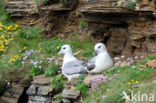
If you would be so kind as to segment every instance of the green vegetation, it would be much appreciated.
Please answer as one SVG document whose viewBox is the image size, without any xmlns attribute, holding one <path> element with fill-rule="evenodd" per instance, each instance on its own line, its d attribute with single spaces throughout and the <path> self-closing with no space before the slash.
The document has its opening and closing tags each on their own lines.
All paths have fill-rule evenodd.
<svg viewBox="0 0 156 103">
<path fill-rule="evenodd" d="M 44 50 L 48 53 L 53 54 L 51 55 L 56 55 L 60 49 L 60 47 L 64 45 L 64 44 L 68 44 L 69 43 L 65 40 L 55 37 L 53 37 L 53 38 L 47 41 L 45 41 L 45 43 L 41 46 L 43 49 Z"/>
<path fill-rule="evenodd" d="M 136 2 L 134 2 L 130 0 L 126 3 L 125 7 L 130 10 L 134 10 L 136 5 Z"/>
<path fill-rule="evenodd" d="M 37 36 L 41 36 L 38 34 L 41 34 L 41 28 L 36 26 L 32 26 L 34 27 L 30 27 L 23 30 L 19 33 L 20 36 L 27 39 L 33 39 L 39 37 Z"/>
<path fill-rule="evenodd" d="M 89 95 L 88 94 L 89 89 L 85 83 L 83 82 L 85 78 L 87 75 L 86 74 L 82 74 L 78 77 L 77 82 L 76 89 L 80 91 L 83 98 L 84 96 L 84 98 Z"/>
<path fill-rule="evenodd" d="M 62 93 L 60 93 L 56 95 L 56 100 L 62 100 L 63 98 L 62 97 Z"/>
<path fill-rule="evenodd" d="M 42 74 L 43 72 L 43 70 L 35 67 L 31 67 L 29 74 L 32 76 L 36 76 Z"/>
<path fill-rule="evenodd" d="M 51 77 L 51 86 L 52 86 L 56 89 L 60 91 L 63 90 L 64 86 L 63 88 L 65 81 L 66 83 L 66 79 L 62 74 L 58 74 L 60 75 L 57 75 L 53 77 Z"/>
<path fill-rule="evenodd" d="M 71 34 L 71 36 L 70 40 L 68 40 L 70 45 L 71 45 L 74 52 L 76 52 L 77 49 L 79 51 L 80 50 L 84 51 L 79 54 L 80 57 L 86 57 L 91 58 L 93 55 L 93 51 L 94 49 L 93 44 L 90 38 L 89 37 L 79 38 L 77 34 L 76 33 L 72 33 L 74 34 Z"/>
<path fill-rule="evenodd" d="M 54 76 L 58 74 L 59 68 L 55 65 L 57 64 L 51 64 L 50 66 L 45 69 L 45 73 L 44 73 L 46 77 L 50 77 Z"/>
<path fill-rule="evenodd" d="M 35 0 L 36 4 L 45 3 L 49 2 L 47 1 L 49 0 Z"/>
<path fill-rule="evenodd" d="M 119 4 L 117 2 L 113 2 L 112 5 L 113 6 L 117 6 Z"/>
<path fill-rule="evenodd" d="M 89 23 L 85 21 L 81 21 L 80 24 L 80 28 L 82 29 L 87 28 L 89 24 L 87 24 Z"/>
<path fill-rule="evenodd" d="M 5 82 L 4 81 L 0 79 L 0 96 L 4 93 L 5 87 Z"/>
<path fill-rule="evenodd" d="M 6 25 L 12 24 L 13 23 L 11 19 L 10 18 L 10 17 L 6 11 L 5 12 L 5 8 L 6 2 L 5 4 L 4 0 L 0 0 L 0 22 Z"/>
<path fill-rule="evenodd" d="M 125 91 L 130 97 L 131 93 L 130 91 L 132 91 L 135 93 L 139 92 L 141 93 L 154 94 L 156 93 L 152 90 L 156 90 L 156 86 L 155 88 L 156 83 L 152 83 L 152 82 L 156 76 L 155 77 L 156 70 L 152 70 L 154 69 L 148 67 L 146 68 L 140 68 L 140 65 L 146 64 L 147 60 L 153 59 L 156 57 L 152 56 L 149 56 L 151 57 L 148 57 L 137 64 L 136 68 L 132 68 L 131 66 L 117 67 L 114 68 L 110 71 L 105 73 L 105 75 L 109 78 L 113 77 L 114 78 L 110 81 L 106 83 L 104 83 L 102 82 L 100 86 L 93 91 L 92 92 L 86 99 L 83 103 L 93 103 L 97 102 L 102 103 L 125 103 L 123 99 L 122 100 L 123 95 L 123 91 Z M 142 84 L 143 83 L 145 84 L 150 83 L 149 85 L 141 87 L 142 88 L 135 88 L 134 85 Z M 106 98 L 103 98 L 103 96 L 106 96 Z M 116 74 L 119 76 L 114 76 Z M 119 71 L 121 72 L 118 72 Z"/>
</svg>

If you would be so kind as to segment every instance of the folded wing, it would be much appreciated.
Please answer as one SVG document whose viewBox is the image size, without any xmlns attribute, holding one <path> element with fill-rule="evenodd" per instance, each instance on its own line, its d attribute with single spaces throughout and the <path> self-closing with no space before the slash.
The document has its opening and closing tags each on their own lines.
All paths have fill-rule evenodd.
<svg viewBox="0 0 156 103">
<path fill-rule="evenodd" d="M 87 69 L 90 71 L 94 69 L 95 68 L 95 64 L 96 56 L 92 58 L 88 61 L 87 65 Z"/>
<path fill-rule="evenodd" d="M 79 60 L 74 60 L 74 61 L 64 64 L 63 68 L 62 68 L 64 73 L 68 75 L 77 74 L 84 74 L 88 73 L 87 68 L 87 66 L 83 61 Z"/>
</svg>

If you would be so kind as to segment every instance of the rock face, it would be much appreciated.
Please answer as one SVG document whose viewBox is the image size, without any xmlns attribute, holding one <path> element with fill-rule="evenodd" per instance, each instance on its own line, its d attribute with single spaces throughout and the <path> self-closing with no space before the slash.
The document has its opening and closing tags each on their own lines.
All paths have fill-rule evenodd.
<svg viewBox="0 0 156 103">
<path fill-rule="evenodd" d="M 156 59 L 154 59 L 149 61 L 148 60 L 147 65 L 148 67 L 155 68 L 156 70 Z"/>
<path fill-rule="evenodd" d="M 28 89 L 26 93 L 29 97 L 28 102 L 29 103 L 52 103 L 52 98 L 54 94 L 54 89 L 51 85 L 50 87 L 50 82 L 49 78 L 45 78 L 44 75 L 42 75 L 34 77 L 30 87 Z"/>
<path fill-rule="evenodd" d="M 73 102 L 78 101 L 80 95 L 80 91 L 77 91 L 75 88 L 76 82 L 71 81 L 67 82 L 62 93 L 62 96 L 63 100 L 57 100 L 56 97 L 57 95 L 61 93 L 61 92 L 51 86 L 50 85 L 50 78 L 45 78 L 44 75 L 42 75 L 34 77 L 32 82 L 31 85 L 26 92 L 26 93 L 28 96 L 28 103 L 63 103 L 61 102 L 65 103 L 69 103 Z"/>
<path fill-rule="evenodd" d="M 10 15 L 17 23 L 25 26 L 28 25 L 26 26 L 34 25 L 39 23 L 38 16 L 39 18 L 38 12 L 39 14 L 37 7 L 37 6 L 34 0 L 5 0 L 7 4 L 6 9 L 6 10 Z"/>
<path fill-rule="evenodd" d="M 116 7 L 114 6 L 112 7 L 110 2 L 110 5 L 101 4 L 94 5 L 96 6 L 91 5 L 84 7 L 82 7 L 80 11 L 82 16 L 83 16 L 83 20 L 90 22 L 89 31 L 88 29 L 89 34 L 93 36 L 93 38 L 99 42 L 104 42 L 112 56 L 118 55 L 122 55 L 122 54 L 127 56 L 138 55 L 143 55 L 156 54 L 156 34 L 155 30 L 156 26 L 155 13 L 156 8 L 152 5 L 156 5 L 154 1 L 149 2 L 148 0 L 148 4 L 144 6 L 142 6 L 141 2 L 139 5 L 139 9 L 133 10 L 129 10 L 122 7 Z M 147 7 L 147 5 L 148 5 L 148 9 Z"/>
<path fill-rule="evenodd" d="M 42 30 L 45 37 L 49 38 L 58 34 L 62 35 L 66 35 L 70 34 L 74 32 L 85 35 L 87 34 L 93 37 L 94 42 L 101 42 L 105 43 L 109 51 L 112 56 L 121 55 L 131 56 L 134 55 L 143 55 L 156 54 L 156 15 L 156 5 L 155 0 L 143 0 L 136 3 L 136 10 L 129 10 L 124 7 L 127 0 L 80 0 L 78 5 L 73 7 L 65 6 L 66 3 L 65 0 L 61 0 L 61 2 L 53 0 L 48 0 L 47 4 L 41 5 L 37 7 L 33 0 L 19 0 L 21 1 L 13 0 L 8 0 L 6 10 L 8 11 L 12 18 L 16 19 L 17 18 L 16 22 L 20 24 L 28 24 L 33 25 L 36 23 L 42 25 Z M 89 27 L 83 31 L 79 29 L 80 21 L 89 21 Z M 113 3 L 118 3 L 116 7 Z"/>
<path fill-rule="evenodd" d="M 63 90 L 62 97 L 65 99 L 75 99 L 76 100 L 80 95 L 80 91 L 74 90 L 65 90 L 67 89 Z"/>
<path fill-rule="evenodd" d="M 77 79 L 75 78 L 74 78 L 69 81 L 64 85 L 64 89 L 62 93 L 63 103 L 74 103 L 79 101 L 80 93 L 81 92 L 75 89 L 77 88 L 75 88 L 77 83 Z"/>
<path fill-rule="evenodd" d="M 84 82 L 86 85 L 90 87 L 93 80 L 98 77 L 103 77 L 103 75 L 87 75 L 89 76 L 85 77 Z"/>
<path fill-rule="evenodd" d="M 0 103 L 27 103 L 28 95 L 25 94 L 26 90 L 27 90 L 28 86 L 21 84 L 13 83 L 9 86 L 8 86 L 5 92 L 1 98 L 0 96 Z"/>
</svg>

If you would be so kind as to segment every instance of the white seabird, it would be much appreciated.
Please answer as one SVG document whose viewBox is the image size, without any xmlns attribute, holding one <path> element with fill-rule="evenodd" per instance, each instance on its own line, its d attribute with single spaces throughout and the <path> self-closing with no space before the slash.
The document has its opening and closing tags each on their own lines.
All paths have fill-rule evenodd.
<svg viewBox="0 0 156 103">
<path fill-rule="evenodd" d="M 62 71 L 63 75 L 67 77 L 69 81 L 71 78 L 77 77 L 81 74 L 85 74 L 88 73 L 87 66 L 84 62 L 75 58 L 72 52 L 72 47 L 71 49 L 70 45 L 66 44 L 68 45 L 63 45 L 61 48 L 61 49 L 58 54 L 64 54 L 62 69 Z"/>
<path fill-rule="evenodd" d="M 113 66 L 113 61 L 107 50 L 105 45 L 102 43 L 97 43 L 94 48 L 94 53 L 98 56 L 96 56 L 89 60 L 87 65 L 88 67 L 89 73 L 100 73 L 108 69 Z"/>
</svg>

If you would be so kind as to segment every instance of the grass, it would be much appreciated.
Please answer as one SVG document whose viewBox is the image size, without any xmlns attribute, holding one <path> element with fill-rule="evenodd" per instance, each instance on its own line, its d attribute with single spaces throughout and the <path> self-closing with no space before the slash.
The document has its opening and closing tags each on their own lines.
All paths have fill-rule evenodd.
<svg viewBox="0 0 156 103">
<path fill-rule="evenodd" d="M 88 22 L 84 21 L 81 21 L 80 24 L 80 28 L 83 29 L 88 27 L 89 26 Z"/>
<path fill-rule="evenodd" d="M 57 64 L 51 64 L 50 66 L 45 69 L 45 74 L 44 72 L 45 76 L 46 77 L 50 77 L 54 76 L 58 74 L 59 68 L 55 65 Z"/>
<path fill-rule="evenodd" d="M 20 36 L 25 38 L 28 39 L 33 39 L 39 37 L 37 36 L 41 36 L 38 34 L 41 34 L 41 28 L 36 26 L 32 26 L 34 27 L 30 27 L 23 30 L 19 33 Z"/>
<path fill-rule="evenodd" d="M 0 8 L 0 22 L 6 25 L 9 25 L 13 23 L 13 22 L 10 18 L 10 17 L 6 11 L 5 10 L 5 6 L 6 2 L 5 4 L 4 0 L 0 0 L 0 5 L 1 3 Z"/>
<path fill-rule="evenodd" d="M 64 87 L 64 83 L 67 81 L 65 77 L 61 74 L 60 74 L 58 75 L 57 75 L 53 77 L 51 77 L 51 86 L 52 86 L 58 91 L 62 91 Z"/>
<path fill-rule="evenodd" d="M 112 77 L 113 75 L 118 73 L 118 76 L 113 79 L 110 81 L 106 83 L 100 83 L 102 84 L 84 100 L 83 103 L 96 103 L 94 102 L 103 103 L 125 103 L 123 99 L 122 101 L 123 94 L 121 93 L 124 91 L 129 95 L 132 93 L 129 90 L 135 91 L 133 92 L 136 93 L 139 91 L 141 93 L 145 93 L 149 94 L 153 93 L 156 97 L 154 90 L 156 89 L 155 84 L 156 86 L 156 83 L 152 84 L 152 82 L 150 85 L 141 87 L 142 88 L 136 88 L 132 86 L 137 84 L 135 82 L 135 81 L 139 81 L 139 85 L 141 83 L 145 83 L 146 85 L 145 81 L 151 82 L 151 78 L 156 78 L 155 74 L 156 72 L 156 70 L 154 70 L 150 68 L 139 69 L 139 66 L 134 69 L 130 66 L 126 66 L 124 67 L 116 67 L 112 70 L 104 74 L 108 76 L 108 77 Z M 136 65 L 145 64 L 145 62 L 143 61 L 149 60 L 150 56 Z M 102 97 L 103 95 L 107 96 L 104 100 Z M 121 72 L 119 73 L 116 71 L 120 70 Z M 128 84 L 129 81 L 132 84 Z M 100 93 L 98 92 L 101 91 Z"/>
<path fill-rule="evenodd" d="M 43 3 L 41 2 L 46 3 L 49 1 L 47 0 L 35 0 L 36 4 Z"/>
<path fill-rule="evenodd" d="M 88 94 L 87 94 L 89 90 L 89 89 L 85 83 L 83 82 L 85 78 L 87 75 L 86 74 L 82 74 L 78 77 L 77 82 L 78 82 L 76 86 L 76 89 L 80 91 L 81 92 L 81 96 L 84 98 L 88 96 Z"/>
</svg>

